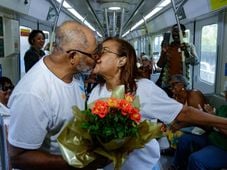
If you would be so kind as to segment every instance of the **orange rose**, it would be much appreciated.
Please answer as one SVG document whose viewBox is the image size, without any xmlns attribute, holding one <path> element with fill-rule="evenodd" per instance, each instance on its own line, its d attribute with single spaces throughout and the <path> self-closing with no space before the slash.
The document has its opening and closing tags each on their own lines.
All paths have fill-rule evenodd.
<svg viewBox="0 0 227 170">
<path fill-rule="evenodd" d="M 92 109 L 92 113 L 97 115 L 101 118 L 104 118 L 107 114 L 109 110 L 108 105 L 108 103 L 104 101 L 100 100 L 97 100 L 95 103 L 93 108 Z"/>
<path fill-rule="evenodd" d="M 131 103 L 133 102 L 134 98 L 134 96 L 129 93 L 125 94 L 125 100 Z"/>
<path fill-rule="evenodd" d="M 117 108 L 118 106 L 118 100 L 115 98 L 109 98 L 107 101 L 109 107 L 113 107 Z"/>
<path fill-rule="evenodd" d="M 120 99 L 119 106 L 120 110 L 121 108 L 122 114 L 122 115 L 126 115 L 130 113 L 132 108 L 132 105 L 126 100 L 122 99 L 121 101 Z"/>
<path fill-rule="evenodd" d="M 132 108 L 130 114 L 131 121 L 132 120 L 138 123 L 139 123 L 141 119 L 141 114 L 139 113 L 139 109 L 135 108 Z"/>
</svg>

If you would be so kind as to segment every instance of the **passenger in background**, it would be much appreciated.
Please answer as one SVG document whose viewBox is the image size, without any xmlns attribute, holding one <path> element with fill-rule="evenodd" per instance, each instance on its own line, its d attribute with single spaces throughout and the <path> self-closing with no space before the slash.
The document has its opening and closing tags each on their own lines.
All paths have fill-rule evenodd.
<svg viewBox="0 0 227 170">
<path fill-rule="evenodd" d="M 163 90 L 158 87 L 150 80 L 143 78 L 142 77 L 136 65 L 137 60 L 135 51 L 132 45 L 126 41 L 122 39 L 110 37 L 104 40 L 100 45 L 98 54 L 100 58 L 97 61 L 93 73 L 100 75 L 103 79 L 92 91 L 88 100 L 88 104 L 93 102 L 98 99 L 112 96 L 111 95 L 112 91 L 120 85 L 124 85 L 126 93 L 130 93 L 139 97 L 140 103 L 140 111 L 142 115 L 142 119 L 146 119 L 151 120 L 158 119 L 168 124 L 173 122 L 174 120 L 180 122 L 212 126 L 218 126 L 223 129 L 227 130 L 227 118 L 223 118 L 206 113 L 192 107 L 183 105 L 175 100 L 169 98 Z M 133 150 L 128 156 L 122 166 L 121 170 L 152 170 L 157 164 L 160 157 L 160 150 L 158 142 L 154 139 L 153 139 L 142 148 Z M 113 166 L 111 164 L 104 168 L 106 170 L 108 169 L 113 170 Z"/>
<path fill-rule="evenodd" d="M 198 64 L 198 60 L 197 53 L 196 53 L 194 45 L 183 42 L 183 44 L 180 40 L 179 31 L 177 24 L 172 27 L 172 33 L 173 43 L 172 41 L 170 45 L 165 45 L 162 49 L 161 55 L 159 61 L 157 62 L 157 66 L 163 69 L 163 74 L 161 74 L 161 86 L 159 87 L 163 88 L 171 97 L 171 93 L 169 93 L 169 89 L 170 83 L 169 83 L 171 76 L 177 74 L 181 74 L 185 76 L 188 81 L 189 79 L 189 65 L 193 65 Z M 183 36 L 185 36 L 185 29 L 186 29 L 184 25 L 180 24 Z M 183 51 L 184 53 L 185 58 L 185 62 L 183 64 L 182 59 L 182 55 L 181 51 Z M 186 71 L 184 74 L 183 69 L 184 65 Z M 179 49 L 181 50 L 180 52 Z"/>
<path fill-rule="evenodd" d="M 139 69 L 142 65 L 142 57 L 147 54 L 143 53 L 145 52 L 141 52 L 140 56 L 137 56 L 137 66 Z"/>
<path fill-rule="evenodd" d="M 28 72 L 29 69 L 45 55 L 45 53 L 42 49 L 45 43 L 45 34 L 40 30 L 31 30 L 33 31 L 29 34 L 28 41 L 30 45 L 29 51 L 28 49 L 26 52 L 24 58 L 25 68 L 25 72 Z"/>
<path fill-rule="evenodd" d="M 227 168 L 227 131 L 222 129 L 214 128 L 211 131 L 203 135 L 185 134 L 179 138 L 179 139 L 173 162 L 173 164 L 170 169 L 173 170 L 186 170 L 184 169 L 193 170 L 218 169 Z M 210 114 L 215 114 L 222 117 L 227 117 L 227 105 L 224 105 L 217 109 L 216 113 L 211 112 L 215 110 L 208 105 L 204 105 L 206 106 L 204 107 L 207 111 L 207 112 L 211 111 Z"/>
<path fill-rule="evenodd" d="M 176 74 L 176 75 L 171 76 L 170 82 L 171 90 L 173 95 L 172 97 L 179 102 L 185 105 L 191 106 L 198 109 L 204 108 L 204 104 L 206 104 L 207 103 L 205 97 L 202 93 L 201 91 L 194 89 L 189 89 L 187 88 L 189 84 L 187 80 L 184 76 L 180 74 Z"/>
<path fill-rule="evenodd" d="M 173 98 L 179 102 L 186 106 L 191 106 L 198 109 L 205 111 L 204 106 L 207 103 L 205 97 L 202 93 L 201 91 L 194 89 L 188 89 L 188 84 L 189 84 L 187 80 L 183 75 L 178 74 L 176 75 L 171 76 L 170 83 L 171 87 L 171 91 L 173 95 L 172 98 Z M 178 139 L 184 132 L 191 133 L 201 134 L 205 133 L 205 130 L 200 127 L 191 126 L 190 124 L 186 125 L 187 124 L 182 124 L 178 122 L 172 125 L 175 128 L 180 130 L 176 131 L 177 132 L 168 131 L 167 134 L 170 144 L 171 147 L 162 151 L 163 154 L 172 154 L 174 153 L 174 149 L 176 149 Z M 183 129 L 179 128 L 183 127 Z M 188 126 L 190 127 L 185 127 Z"/>
<path fill-rule="evenodd" d="M 0 103 L 4 105 L 5 106 L 7 106 L 8 101 L 14 87 L 14 86 L 11 80 L 7 77 L 2 76 L 1 78 L 0 76 Z"/>
<path fill-rule="evenodd" d="M 141 64 L 142 64 L 139 68 L 139 69 L 141 72 L 144 78 L 150 79 L 151 77 L 151 76 L 153 69 L 153 64 L 151 58 L 147 55 L 143 55 L 141 58 Z"/>
<path fill-rule="evenodd" d="M 8 101 L 14 87 L 14 86 L 11 80 L 7 77 L 0 77 L 0 115 L 4 117 L 5 119 L 6 117 L 5 122 L 5 124 L 9 125 L 8 124 L 9 110 L 7 106 Z"/>
<path fill-rule="evenodd" d="M 95 62 L 93 53 L 96 48 L 96 40 L 94 34 L 94 32 L 87 27 L 74 21 L 67 21 L 57 28 L 55 40 L 55 47 L 52 53 L 40 59 L 38 63 L 19 81 L 12 94 L 8 103 L 11 115 L 9 127 L 8 142 L 9 140 L 9 151 L 12 167 L 17 169 L 48 170 L 56 170 L 77 169 L 68 165 L 66 161 L 62 158 L 60 150 L 57 142 L 57 138 L 63 127 L 73 116 L 72 110 L 72 106 L 76 105 L 81 110 L 85 109 L 85 94 L 84 89 L 78 81 L 74 78 L 74 74 L 89 72 L 94 66 Z M 79 170 L 87 169 L 89 170 L 104 166 L 105 162 L 103 159 L 97 159 L 86 167 Z"/>
</svg>

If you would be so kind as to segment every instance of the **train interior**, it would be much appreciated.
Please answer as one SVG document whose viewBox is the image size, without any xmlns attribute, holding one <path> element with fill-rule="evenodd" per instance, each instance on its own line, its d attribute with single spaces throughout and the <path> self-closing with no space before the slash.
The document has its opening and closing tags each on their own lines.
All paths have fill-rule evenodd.
<svg viewBox="0 0 227 170">
<path fill-rule="evenodd" d="M 227 103 L 224 98 L 224 84 L 227 79 L 227 39 L 227 0 L 223 3 L 210 0 L 139 0 L 123 0 L 119 1 L 111 0 L 0 0 L 0 74 L 11 78 L 15 85 L 25 75 L 24 62 L 24 52 L 30 47 L 27 41 L 28 36 L 32 29 L 39 29 L 44 31 L 45 35 L 45 43 L 53 42 L 53 33 L 57 26 L 67 20 L 76 20 L 87 25 L 96 33 L 96 38 L 100 41 L 109 36 L 115 36 L 123 38 L 130 42 L 134 47 L 138 56 L 143 52 L 151 57 L 155 68 L 161 52 L 161 43 L 166 33 L 170 33 L 172 25 L 176 24 L 177 20 L 186 26 L 186 34 L 185 41 L 194 44 L 200 61 L 200 65 L 190 66 L 190 86 L 203 92 L 211 105 L 217 107 Z M 161 169 L 165 170 L 170 165 L 171 157 L 163 156 L 160 163 Z M 153 70 L 152 80 L 156 81 L 160 73 L 158 70 Z"/>
</svg>

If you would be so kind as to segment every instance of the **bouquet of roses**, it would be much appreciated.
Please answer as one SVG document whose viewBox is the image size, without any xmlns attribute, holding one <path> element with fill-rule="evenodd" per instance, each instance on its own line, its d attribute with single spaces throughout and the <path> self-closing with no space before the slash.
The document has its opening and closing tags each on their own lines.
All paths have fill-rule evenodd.
<svg viewBox="0 0 227 170">
<path fill-rule="evenodd" d="M 145 120 L 141 122 L 141 115 L 139 112 L 139 100 L 137 96 L 133 96 L 124 92 L 124 86 L 120 86 L 112 92 L 112 97 L 98 100 L 91 104 L 87 110 L 81 111 L 76 107 L 73 108 L 75 117 L 67 124 L 58 138 L 58 142 L 64 158 L 70 165 L 80 168 L 84 167 L 96 159 L 97 154 L 101 155 L 108 158 L 113 161 L 115 169 L 120 169 L 120 168 L 129 152 L 142 147 L 153 138 L 158 138 L 162 136 L 162 125 Z"/>
</svg>

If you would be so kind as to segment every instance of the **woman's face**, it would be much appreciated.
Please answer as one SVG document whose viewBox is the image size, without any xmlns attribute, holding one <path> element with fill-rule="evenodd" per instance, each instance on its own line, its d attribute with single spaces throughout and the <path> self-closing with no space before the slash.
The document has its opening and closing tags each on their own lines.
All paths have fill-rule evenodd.
<svg viewBox="0 0 227 170">
<path fill-rule="evenodd" d="M 115 75 L 119 71 L 119 67 L 118 66 L 120 57 L 119 57 L 117 49 L 118 45 L 115 41 L 110 40 L 108 41 L 107 41 L 102 44 L 102 47 L 99 58 L 100 57 L 97 61 L 96 65 L 93 71 L 93 73 L 98 74 L 104 76 L 111 76 L 111 77 Z"/>
<path fill-rule="evenodd" d="M 172 83 L 171 86 L 171 90 L 174 96 L 175 95 L 179 95 L 182 91 L 183 88 L 184 90 L 184 84 L 180 82 L 175 82 L 177 83 Z"/>
<path fill-rule="evenodd" d="M 9 83 L 5 83 L 2 87 L 2 89 L 0 89 L 0 102 L 5 105 L 7 105 L 7 103 L 14 87 L 13 85 Z"/>
<path fill-rule="evenodd" d="M 41 33 L 39 33 L 34 37 L 33 42 L 33 46 L 38 49 L 42 49 L 44 45 L 45 41 L 45 39 Z"/>
</svg>

